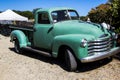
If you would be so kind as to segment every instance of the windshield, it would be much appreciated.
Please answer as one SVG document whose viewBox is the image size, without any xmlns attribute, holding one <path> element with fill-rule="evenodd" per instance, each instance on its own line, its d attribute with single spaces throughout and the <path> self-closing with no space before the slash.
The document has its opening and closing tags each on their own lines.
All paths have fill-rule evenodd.
<svg viewBox="0 0 120 80">
<path fill-rule="evenodd" d="M 53 21 L 54 22 L 56 22 L 68 20 L 79 20 L 79 16 L 77 12 L 74 10 L 61 10 L 57 11 L 53 11 L 51 15 L 52 15 Z"/>
</svg>

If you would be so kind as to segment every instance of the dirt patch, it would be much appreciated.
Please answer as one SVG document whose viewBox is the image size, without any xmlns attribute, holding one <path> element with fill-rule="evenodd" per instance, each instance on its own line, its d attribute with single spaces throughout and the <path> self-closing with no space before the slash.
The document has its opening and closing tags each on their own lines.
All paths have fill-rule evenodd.
<svg viewBox="0 0 120 80">
<path fill-rule="evenodd" d="M 118 59 L 120 57 L 119 55 L 117 56 L 118 58 L 108 59 L 106 59 L 92 63 L 85 64 L 79 65 L 79 68 L 77 72 L 70 72 L 66 71 L 63 64 L 58 60 L 52 58 L 48 58 L 40 55 L 39 54 L 27 51 L 26 52 L 25 50 L 23 54 L 18 54 L 14 52 L 14 47 L 12 43 L 10 43 L 10 41 L 9 37 L 5 37 L 1 35 L 0 36 L 0 80 L 119 80 L 120 78 L 120 60 Z"/>
</svg>

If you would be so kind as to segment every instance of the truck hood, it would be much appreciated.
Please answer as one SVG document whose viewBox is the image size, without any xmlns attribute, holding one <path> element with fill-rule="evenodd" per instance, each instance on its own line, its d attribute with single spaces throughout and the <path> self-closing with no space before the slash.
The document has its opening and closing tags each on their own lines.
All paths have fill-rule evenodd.
<svg viewBox="0 0 120 80">
<path fill-rule="evenodd" d="M 84 22 L 83 21 L 73 20 L 71 21 L 65 21 L 59 22 L 54 24 L 54 26 L 56 33 L 55 31 L 56 35 L 55 33 L 56 36 L 59 35 L 74 34 L 82 34 L 94 36 L 95 38 L 99 38 L 100 36 L 107 33 L 107 32 L 104 28 L 97 24 Z"/>
</svg>

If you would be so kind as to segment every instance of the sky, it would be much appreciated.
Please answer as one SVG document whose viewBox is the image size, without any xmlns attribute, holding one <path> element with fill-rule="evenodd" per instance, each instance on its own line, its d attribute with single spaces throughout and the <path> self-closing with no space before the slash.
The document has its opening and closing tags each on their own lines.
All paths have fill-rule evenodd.
<svg viewBox="0 0 120 80">
<path fill-rule="evenodd" d="M 82 16 L 86 16 L 91 9 L 96 7 L 97 6 L 101 4 L 103 4 L 107 2 L 107 0 L 0 0 L 0 11 L 4 11 L 8 9 L 14 10 L 18 10 L 22 11 L 29 10 L 31 11 L 36 8 L 47 8 L 62 7 L 68 7 L 73 8 L 78 11 L 79 15 Z"/>
</svg>

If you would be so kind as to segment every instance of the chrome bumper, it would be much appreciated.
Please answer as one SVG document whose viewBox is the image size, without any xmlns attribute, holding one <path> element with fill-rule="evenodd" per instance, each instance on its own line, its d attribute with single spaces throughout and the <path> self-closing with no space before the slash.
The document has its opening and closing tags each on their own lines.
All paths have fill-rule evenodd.
<svg viewBox="0 0 120 80">
<path fill-rule="evenodd" d="M 101 53 L 97 53 L 93 55 L 80 59 L 82 63 L 92 62 L 95 61 L 103 59 L 111 56 L 116 54 L 120 52 L 120 47 L 117 47 L 110 50 L 111 51 Z"/>
</svg>

